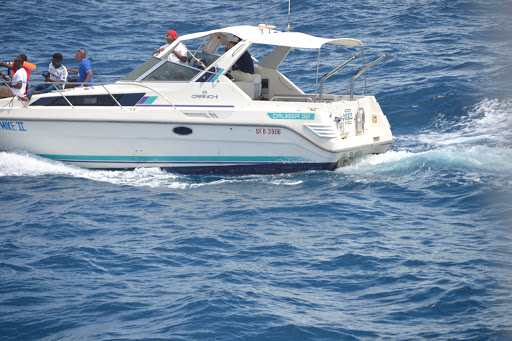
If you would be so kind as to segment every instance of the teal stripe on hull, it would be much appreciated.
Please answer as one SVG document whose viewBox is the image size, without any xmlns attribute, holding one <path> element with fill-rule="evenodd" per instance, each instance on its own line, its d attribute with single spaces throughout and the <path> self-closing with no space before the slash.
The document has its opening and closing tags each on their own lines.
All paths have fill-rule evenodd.
<svg viewBox="0 0 512 341">
<path fill-rule="evenodd" d="M 113 162 L 309 162 L 309 159 L 301 157 L 275 156 L 109 156 L 87 155 L 65 155 L 43 154 L 38 154 L 39 156 L 50 159 L 71 161 L 84 162 L 90 161 Z"/>
</svg>

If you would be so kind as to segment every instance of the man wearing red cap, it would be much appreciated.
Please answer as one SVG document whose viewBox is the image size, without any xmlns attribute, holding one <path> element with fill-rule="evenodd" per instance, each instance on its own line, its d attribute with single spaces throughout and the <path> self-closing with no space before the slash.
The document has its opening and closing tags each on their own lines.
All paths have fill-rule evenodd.
<svg viewBox="0 0 512 341">
<path fill-rule="evenodd" d="M 187 59 L 187 50 L 185 46 L 180 42 L 172 52 L 168 55 L 168 59 L 173 62 L 182 64 L 186 65 Z M 163 51 L 164 50 L 177 39 L 177 33 L 173 30 L 169 30 L 165 37 L 167 44 L 163 45 L 158 49 L 153 52 L 153 56 L 154 55 Z"/>
</svg>

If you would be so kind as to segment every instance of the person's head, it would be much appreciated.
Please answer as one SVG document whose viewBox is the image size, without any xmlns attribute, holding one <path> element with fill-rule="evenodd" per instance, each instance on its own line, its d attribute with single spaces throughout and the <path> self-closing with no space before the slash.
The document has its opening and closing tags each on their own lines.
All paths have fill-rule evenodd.
<svg viewBox="0 0 512 341">
<path fill-rule="evenodd" d="M 18 57 L 20 58 L 24 61 L 28 61 L 27 56 L 24 54 L 20 54 Z"/>
<path fill-rule="evenodd" d="M 233 36 L 229 38 L 229 42 L 234 45 L 236 45 L 240 40 L 240 38 L 235 35 L 233 35 Z"/>
<path fill-rule="evenodd" d="M 55 68 L 59 68 L 62 64 L 63 57 L 61 53 L 54 53 L 52 56 L 52 63 Z"/>
<path fill-rule="evenodd" d="M 13 67 L 17 69 L 18 69 L 22 68 L 24 60 L 19 56 L 17 57 L 16 57 L 13 63 Z"/>
<path fill-rule="evenodd" d="M 85 49 L 79 49 L 76 53 L 76 57 L 75 57 L 77 61 L 80 61 L 85 58 L 87 53 Z"/>
<path fill-rule="evenodd" d="M 234 35 L 228 39 L 229 43 L 233 45 L 233 46 L 237 44 L 240 40 L 237 36 Z M 232 46 L 226 45 L 225 50 L 226 53 L 231 47 Z"/>
<path fill-rule="evenodd" d="M 166 34 L 165 38 L 166 38 L 167 43 L 170 44 L 174 42 L 177 38 L 177 34 L 176 31 L 172 30 L 169 30 Z"/>
</svg>

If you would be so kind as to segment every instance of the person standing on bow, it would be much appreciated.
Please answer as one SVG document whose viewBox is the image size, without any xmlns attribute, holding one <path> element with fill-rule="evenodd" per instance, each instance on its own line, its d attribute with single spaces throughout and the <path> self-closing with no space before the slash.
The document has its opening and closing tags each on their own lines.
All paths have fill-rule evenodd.
<svg viewBox="0 0 512 341">
<path fill-rule="evenodd" d="M 187 64 L 187 49 L 184 44 L 180 42 L 170 54 L 167 59 L 173 62 L 178 63 L 185 65 Z M 173 30 L 169 30 L 165 37 L 167 43 L 162 46 L 153 52 L 153 56 L 163 51 L 177 39 L 177 33 Z"/>
<path fill-rule="evenodd" d="M 76 60 L 80 62 L 78 66 L 78 69 L 74 69 L 68 68 L 68 72 L 77 73 L 78 77 L 77 84 L 75 85 L 67 85 L 68 88 L 73 87 L 80 87 L 84 86 L 88 87 L 93 85 L 93 75 L 91 63 L 86 57 L 87 53 L 85 49 L 81 49 L 76 52 L 76 57 L 75 55 Z"/>
</svg>

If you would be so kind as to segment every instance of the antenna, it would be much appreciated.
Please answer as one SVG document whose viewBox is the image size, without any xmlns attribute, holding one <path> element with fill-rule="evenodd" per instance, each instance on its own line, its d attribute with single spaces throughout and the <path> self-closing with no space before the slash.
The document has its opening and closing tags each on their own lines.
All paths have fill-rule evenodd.
<svg viewBox="0 0 512 341">
<path fill-rule="evenodd" d="M 287 32 L 291 31 L 290 30 L 290 25 L 291 9 L 291 0 L 289 0 L 288 13 L 288 21 Z"/>
</svg>

